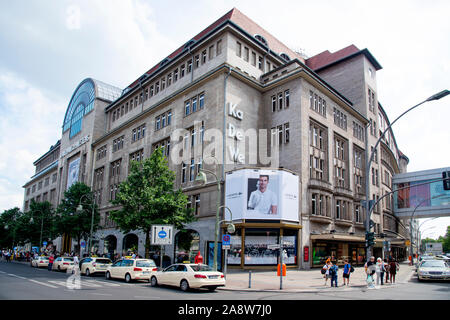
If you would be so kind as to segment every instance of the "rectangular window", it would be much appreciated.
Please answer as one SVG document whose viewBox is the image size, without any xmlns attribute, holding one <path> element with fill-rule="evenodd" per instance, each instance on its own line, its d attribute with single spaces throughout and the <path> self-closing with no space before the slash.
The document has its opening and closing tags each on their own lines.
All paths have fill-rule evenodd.
<svg viewBox="0 0 450 320">
<path fill-rule="evenodd" d="M 204 105 L 204 94 L 200 94 L 199 97 L 199 108 L 200 110 L 203 109 Z"/>
<path fill-rule="evenodd" d="M 280 93 L 278 95 L 278 110 L 281 110 L 283 107 L 283 95 L 284 94 Z"/>
<path fill-rule="evenodd" d="M 289 127 L 289 123 L 285 123 L 284 126 L 284 141 L 285 143 L 289 143 L 290 136 Z"/>
<path fill-rule="evenodd" d="M 210 45 L 212 46 L 209 46 L 208 52 L 209 60 L 213 59 L 214 55 L 214 45 Z"/>
<path fill-rule="evenodd" d="M 256 66 L 256 53 L 252 51 L 252 65 L 255 66 Z"/>
<path fill-rule="evenodd" d="M 200 66 L 200 56 L 198 55 L 197 54 L 194 58 L 194 67 L 197 68 Z"/>
<path fill-rule="evenodd" d="M 290 95 L 289 90 L 286 90 L 285 93 L 285 108 L 289 108 L 290 102 Z"/>
<path fill-rule="evenodd" d="M 236 42 L 236 55 L 239 57 L 241 57 L 242 53 L 242 46 L 240 42 Z"/>
<path fill-rule="evenodd" d="M 249 60 L 249 48 L 245 47 L 244 48 L 244 60 L 248 62 Z"/>
<path fill-rule="evenodd" d="M 194 215 L 198 216 L 200 213 L 200 194 L 198 194 L 193 196 L 194 198 L 195 203 L 194 210 Z"/>
<path fill-rule="evenodd" d="M 189 115 L 190 113 L 190 101 L 186 101 L 185 104 L 185 116 Z"/>
<path fill-rule="evenodd" d="M 178 68 L 174 70 L 173 73 L 173 82 L 176 82 L 178 79 Z"/>
<path fill-rule="evenodd" d="M 172 73 L 169 73 L 167 76 L 167 86 L 169 87 L 171 85 L 172 81 Z"/>
<path fill-rule="evenodd" d="M 185 64 L 182 64 L 180 68 L 180 78 L 183 78 L 185 74 Z"/>
<path fill-rule="evenodd" d="M 155 130 L 159 130 L 161 128 L 160 123 L 160 117 L 159 115 L 156 119 L 156 125 Z"/>
<path fill-rule="evenodd" d="M 261 70 L 263 70 L 263 57 L 259 56 L 258 57 L 258 68 Z"/>
<path fill-rule="evenodd" d="M 189 181 L 194 181 L 195 175 L 195 162 L 193 157 L 191 160 L 189 172 Z"/>
<path fill-rule="evenodd" d="M 216 55 L 220 55 L 222 52 L 222 40 L 218 40 L 216 44 Z"/>
<path fill-rule="evenodd" d="M 192 70 L 192 59 L 189 59 L 187 63 L 187 73 L 190 73 Z"/>
<path fill-rule="evenodd" d="M 273 96 L 272 97 L 272 112 L 275 112 L 276 111 L 276 107 L 277 103 L 276 104 L 277 100 L 275 95 Z"/>
<path fill-rule="evenodd" d="M 207 52 L 208 51 L 204 50 L 202 52 L 202 64 L 205 64 L 207 59 Z"/>
<path fill-rule="evenodd" d="M 197 99 L 195 96 L 192 100 L 192 112 L 196 112 L 197 110 Z"/>
<path fill-rule="evenodd" d="M 167 114 L 167 125 L 170 125 L 171 123 L 172 113 L 170 110 Z"/>
<path fill-rule="evenodd" d="M 182 173 L 181 175 L 182 179 L 182 183 L 185 183 L 186 181 L 186 170 L 187 168 L 185 163 L 183 161 L 182 164 Z"/>
</svg>

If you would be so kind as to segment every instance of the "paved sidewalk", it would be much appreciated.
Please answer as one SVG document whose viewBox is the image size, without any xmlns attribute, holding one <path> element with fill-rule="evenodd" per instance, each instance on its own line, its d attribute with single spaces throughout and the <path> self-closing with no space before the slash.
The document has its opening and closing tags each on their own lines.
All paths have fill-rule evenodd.
<svg viewBox="0 0 450 320">
<path fill-rule="evenodd" d="M 282 282 L 282 290 L 280 290 L 280 278 L 275 271 L 251 271 L 251 288 L 249 288 L 249 271 L 235 270 L 229 270 L 226 276 L 226 286 L 217 289 L 223 290 L 242 291 L 297 292 L 320 292 L 326 290 L 342 290 L 346 291 L 353 290 L 367 290 L 366 275 L 363 267 L 356 267 L 354 272 L 350 276 L 350 286 L 343 286 L 343 280 L 342 276 L 343 268 L 340 268 L 338 278 L 338 288 L 331 288 L 330 278 L 325 286 L 325 280 L 320 272 L 319 268 L 308 270 L 287 270 Z M 400 264 L 400 268 L 397 272 L 396 277 L 396 281 L 394 284 L 388 283 L 381 286 L 376 286 L 376 289 L 392 288 L 394 286 L 408 282 L 415 273 L 415 268 L 405 262 Z"/>
</svg>

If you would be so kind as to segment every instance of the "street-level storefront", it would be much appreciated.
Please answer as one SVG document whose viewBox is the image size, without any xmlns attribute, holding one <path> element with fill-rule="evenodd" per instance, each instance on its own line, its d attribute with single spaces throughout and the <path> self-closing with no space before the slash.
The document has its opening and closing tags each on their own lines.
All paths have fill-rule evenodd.
<svg viewBox="0 0 450 320">
<path fill-rule="evenodd" d="M 235 224 L 236 228 L 235 233 L 231 235 L 230 248 L 227 261 L 229 268 L 254 269 L 256 268 L 265 269 L 275 269 L 279 261 L 279 250 L 277 247 L 280 243 L 280 239 L 282 236 L 285 253 L 283 260 L 287 267 L 297 268 L 300 262 L 298 258 L 300 253 L 298 248 L 300 248 L 299 237 L 300 225 L 283 223 L 256 223 L 241 223 Z"/>
<path fill-rule="evenodd" d="M 312 250 L 311 251 L 311 267 L 323 267 L 329 257 L 333 264 L 337 264 L 339 266 L 343 266 L 346 259 L 353 265 L 356 266 L 364 265 L 365 261 L 365 241 L 364 237 L 347 235 L 326 234 L 322 235 L 311 235 Z"/>
</svg>

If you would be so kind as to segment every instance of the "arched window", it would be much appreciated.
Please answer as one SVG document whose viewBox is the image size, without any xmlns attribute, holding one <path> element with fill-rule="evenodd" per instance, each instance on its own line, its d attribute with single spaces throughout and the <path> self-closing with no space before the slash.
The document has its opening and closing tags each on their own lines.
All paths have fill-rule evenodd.
<svg viewBox="0 0 450 320">
<path fill-rule="evenodd" d="M 102 82 L 88 78 L 83 81 L 80 84 L 73 94 L 66 112 L 63 124 L 63 133 L 70 129 L 70 139 L 82 130 L 82 118 L 94 108 L 95 98 L 98 97 L 111 102 L 118 98 L 121 94 L 122 90 Z"/>
<path fill-rule="evenodd" d="M 262 36 L 258 34 L 257 34 L 253 36 L 255 37 L 255 38 L 266 46 L 268 46 L 268 43 L 266 39 Z"/>
<path fill-rule="evenodd" d="M 287 54 L 283 53 L 281 53 L 280 56 L 282 58 L 286 61 L 290 61 L 291 60 L 289 56 Z"/>
</svg>

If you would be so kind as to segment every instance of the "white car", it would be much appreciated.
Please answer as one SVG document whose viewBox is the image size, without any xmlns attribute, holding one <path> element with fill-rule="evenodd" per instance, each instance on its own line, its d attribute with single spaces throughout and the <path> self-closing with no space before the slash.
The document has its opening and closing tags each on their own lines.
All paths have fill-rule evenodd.
<svg viewBox="0 0 450 320">
<path fill-rule="evenodd" d="M 127 283 L 133 280 L 145 280 L 150 281 L 151 276 L 157 269 L 155 262 L 151 259 L 124 259 L 116 261 L 114 264 L 108 266 L 105 273 L 106 279 L 110 280 L 112 278 L 124 279 Z"/>
<path fill-rule="evenodd" d="M 80 270 L 81 274 L 86 274 L 84 275 L 89 276 L 96 273 L 105 273 L 108 267 L 108 266 L 112 264 L 112 262 L 109 258 L 97 257 L 87 257 L 89 258 L 85 258 L 80 261 Z"/>
<path fill-rule="evenodd" d="M 37 257 L 32 259 L 30 265 L 32 267 L 38 267 L 36 268 L 43 267 L 48 267 L 49 261 L 49 257 L 43 256 L 39 256 Z"/>
<path fill-rule="evenodd" d="M 55 259 L 53 263 L 52 270 L 63 271 L 64 269 L 64 271 L 72 269 L 74 265 L 74 261 L 72 257 L 59 257 Z"/>
<path fill-rule="evenodd" d="M 417 273 L 419 281 L 426 280 L 450 280 L 450 268 L 448 264 L 443 260 L 423 260 L 418 267 Z"/>
<path fill-rule="evenodd" d="M 154 287 L 158 285 L 167 285 L 180 287 L 181 291 L 186 291 L 190 288 L 206 288 L 212 291 L 221 286 L 225 286 L 225 279 L 223 273 L 217 271 L 213 271 L 208 265 L 200 264 L 173 264 L 165 269 L 154 273 L 151 278 L 151 285 Z"/>
</svg>

